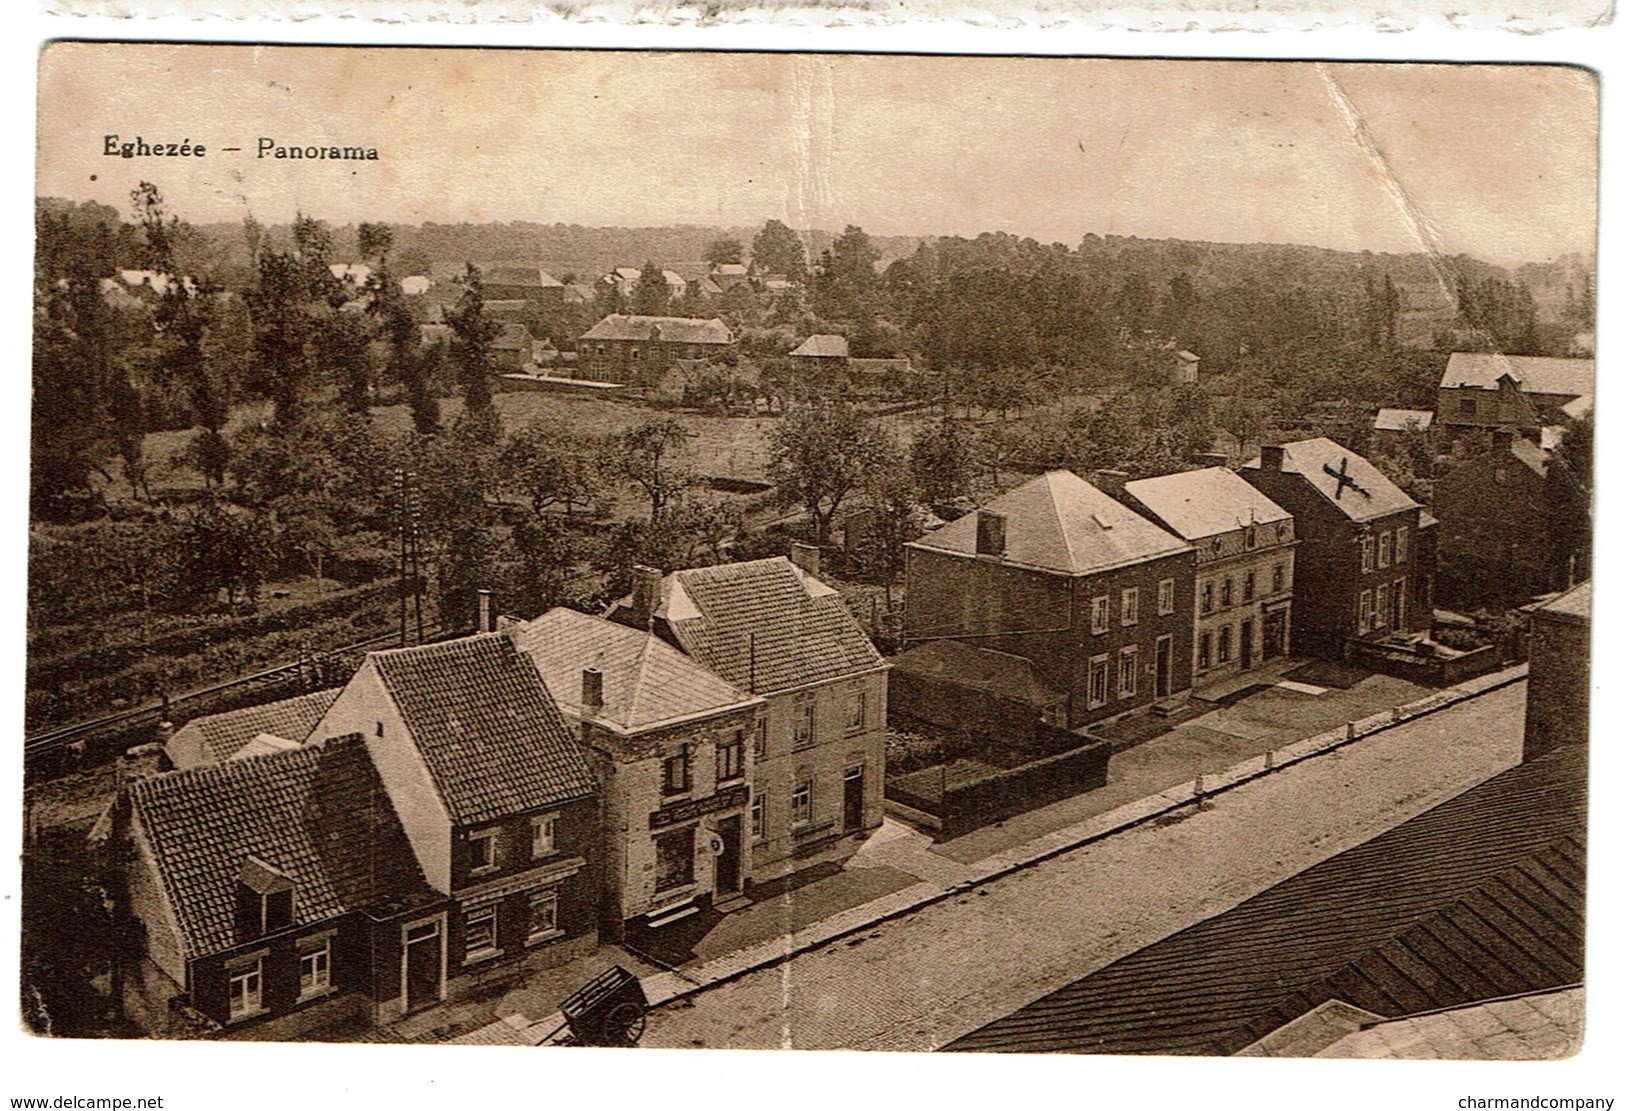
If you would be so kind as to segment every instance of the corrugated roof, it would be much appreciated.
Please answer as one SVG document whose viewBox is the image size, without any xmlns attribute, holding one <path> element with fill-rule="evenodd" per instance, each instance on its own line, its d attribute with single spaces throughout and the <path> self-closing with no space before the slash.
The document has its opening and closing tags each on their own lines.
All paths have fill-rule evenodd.
<svg viewBox="0 0 1625 1111">
<path fill-rule="evenodd" d="M 147 835 L 164 890 L 173 909 L 189 956 L 211 953 L 240 943 L 235 920 L 236 885 L 250 856 L 256 858 L 296 884 L 294 915 L 296 924 L 316 923 L 353 910 L 433 898 L 360 737 L 347 737 L 309 747 L 157 776 L 130 787 L 132 810 Z"/>
<path fill-rule="evenodd" d="M 1417 503 L 1365 458 L 1327 438 L 1319 437 L 1285 444 L 1282 472 L 1300 474 L 1329 502 L 1354 521 L 1365 521 L 1403 510 L 1418 507 Z M 1261 460 L 1254 458 L 1243 465 L 1245 469 L 1257 470 Z M 1338 475 L 1346 470 L 1346 477 L 1353 482 L 1352 486 L 1339 480 Z"/>
<path fill-rule="evenodd" d="M 665 621 L 682 648 L 701 663 L 743 690 L 763 694 L 862 673 L 883 666 L 883 661 L 837 592 L 783 557 L 673 572 L 663 583 L 665 597 L 656 615 Z"/>
<path fill-rule="evenodd" d="M 846 336 L 831 334 L 818 334 L 810 336 L 795 349 L 789 353 L 792 357 L 817 357 L 846 358 L 850 352 Z"/>
<path fill-rule="evenodd" d="M 565 714 L 578 719 L 591 717 L 628 733 L 678 719 L 723 712 L 760 701 L 705 668 L 653 634 L 568 609 L 557 608 L 511 630 L 520 649 L 534 660 L 552 695 Z M 582 704 L 583 671 L 587 667 L 597 667 L 602 675 L 604 706 L 590 710 Z"/>
<path fill-rule="evenodd" d="M 1082 574 L 1156 558 L 1188 550 L 1185 543 L 1069 471 L 1051 471 L 986 504 L 983 509 L 1003 514 L 1006 520 L 1006 560 L 1011 563 L 1068 574 Z M 969 555 L 976 554 L 977 516 L 974 512 L 922 537 L 914 546 Z"/>
<path fill-rule="evenodd" d="M 893 657 L 891 663 L 895 671 L 951 683 L 1039 707 L 1048 707 L 1065 700 L 1067 692 L 1043 676 L 1030 659 L 1008 653 L 974 647 L 959 641 L 945 639 L 931 641 Z"/>
<path fill-rule="evenodd" d="M 1226 468 L 1214 467 L 1128 482 L 1124 488 L 1174 533 L 1187 540 L 1196 540 L 1243 528 L 1252 523 L 1270 523 L 1290 519 L 1290 515 L 1245 480 Z"/>
<path fill-rule="evenodd" d="M 442 643 L 372 653 L 368 656 L 396 705 L 454 822 L 468 825 L 538 808 L 590 794 L 595 783 L 534 663 L 504 634 L 495 632 Z"/>
<path fill-rule="evenodd" d="M 1333 998 L 1386 1018 L 1577 983 L 1582 976 L 1586 752 L 1571 746 L 1520 765 L 1225 912 L 1132 954 L 954 1043 L 953 1049 L 1158 1054 L 1230 1054 Z"/>
<path fill-rule="evenodd" d="M 1501 376 L 1510 374 L 1525 393 L 1575 396 L 1592 393 L 1595 376 L 1594 359 L 1512 356 L 1493 353 L 1456 353 L 1451 354 L 1440 381 L 1440 388 L 1467 387 L 1495 389 Z"/>
<path fill-rule="evenodd" d="M 178 730 L 166 743 L 166 750 L 176 767 L 187 767 L 199 762 L 219 763 L 228 759 L 261 734 L 269 734 L 299 743 L 304 742 L 340 693 L 340 687 L 195 719 Z"/>
<path fill-rule="evenodd" d="M 1376 431 L 1404 432 L 1408 431 L 1425 432 L 1430 428 L 1434 418 L 1434 412 L 1427 410 L 1388 408 L 1381 408 L 1377 413 L 1373 427 Z"/>
<path fill-rule="evenodd" d="M 581 336 L 581 340 L 632 340 L 724 345 L 733 343 L 732 333 L 720 319 L 703 320 L 691 318 L 666 317 L 610 314 Z"/>
</svg>

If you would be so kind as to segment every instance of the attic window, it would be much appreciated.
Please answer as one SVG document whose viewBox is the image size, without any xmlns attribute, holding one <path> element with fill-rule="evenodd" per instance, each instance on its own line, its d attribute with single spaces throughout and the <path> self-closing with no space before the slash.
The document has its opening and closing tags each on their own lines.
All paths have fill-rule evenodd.
<svg viewBox="0 0 1625 1111">
<path fill-rule="evenodd" d="M 237 897 L 238 923 L 245 937 L 256 937 L 291 927 L 294 919 L 296 885 L 290 878 L 257 858 L 251 856 L 246 858 L 238 880 Z"/>
</svg>

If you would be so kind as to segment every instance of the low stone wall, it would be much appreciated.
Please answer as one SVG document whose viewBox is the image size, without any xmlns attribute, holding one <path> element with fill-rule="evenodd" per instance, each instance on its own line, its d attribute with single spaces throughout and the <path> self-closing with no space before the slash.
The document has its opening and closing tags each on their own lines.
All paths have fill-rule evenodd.
<svg viewBox="0 0 1625 1111">
<path fill-rule="evenodd" d="M 889 779 L 886 788 L 887 800 L 932 817 L 939 837 L 951 838 L 992 823 L 1104 785 L 1106 781 L 1111 748 L 1108 742 L 1090 742 L 1005 769 L 988 767 L 982 775 L 948 777 L 945 765 Z M 941 775 L 941 788 L 931 791 L 931 779 Z"/>
</svg>

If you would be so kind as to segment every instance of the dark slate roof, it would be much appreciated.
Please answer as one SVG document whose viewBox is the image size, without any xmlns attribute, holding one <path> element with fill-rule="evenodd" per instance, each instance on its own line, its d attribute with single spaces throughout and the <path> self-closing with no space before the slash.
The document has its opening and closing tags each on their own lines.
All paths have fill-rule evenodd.
<svg viewBox="0 0 1625 1111">
<path fill-rule="evenodd" d="M 610 314 L 581 336 L 581 340 L 596 340 L 600 339 L 654 341 L 693 344 L 729 345 L 734 337 L 726 325 L 718 318 L 706 320 L 689 318 Z"/>
<path fill-rule="evenodd" d="M 1502 996 L 1566 986 L 1582 978 L 1585 772 L 1585 751 L 1568 747 L 1518 767 L 1244 902 L 1235 908 L 1147 947 L 955 1042 L 950 1049 L 1158 1054 L 1230 1054 L 1324 1003 L 1335 999 L 1389 1019 Z"/>
<path fill-rule="evenodd" d="M 594 781 L 534 663 L 500 632 L 440 643 L 372 653 L 368 657 L 396 705 L 454 823 L 471 824 L 536 809 L 594 792 Z"/>
<path fill-rule="evenodd" d="M 300 743 L 306 740 L 342 689 L 334 688 L 247 708 L 196 718 L 177 731 L 165 745 L 176 766 L 188 766 L 199 762 L 218 763 L 230 758 L 260 734 L 266 733 Z M 175 757 L 184 752 L 186 764 Z"/>
<path fill-rule="evenodd" d="M 1526 393 L 1574 396 L 1592 394 L 1595 375 L 1595 359 L 1512 356 L 1495 353 L 1471 353 L 1457 352 L 1451 354 L 1440 380 L 1440 388 L 1473 387 L 1483 389 L 1495 389 L 1502 375 L 1510 375 Z"/>
<path fill-rule="evenodd" d="M 656 616 L 665 621 L 683 650 L 738 687 L 759 695 L 866 672 L 884 665 L 883 661 L 836 591 L 783 557 L 673 572 L 664 582 L 665 598 Z"/>
<path fill-rule="evenodd" d="M 215 952 L 249 939 L 236 936 L 236 886 L 251 856 L 296 884 L 295 923 L 312 924 L 358 909 L 381 909 L 434 899 L 361 739 L 352 736 L 294 750 L 151 777 L 130 787 L 132 811 L 144 830 L 189 957 Z"/>
</svg>

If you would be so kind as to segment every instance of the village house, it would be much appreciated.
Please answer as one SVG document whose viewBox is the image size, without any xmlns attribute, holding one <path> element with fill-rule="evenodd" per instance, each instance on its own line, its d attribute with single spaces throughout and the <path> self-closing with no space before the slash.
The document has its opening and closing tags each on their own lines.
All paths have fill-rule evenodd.
<svg viewBox="0 0 1625 1111">
<path fill-rule="evenodd" d="M 401 923 L 399 934 L 404 981 L 397 995 L 378 1003 L 379 1021 L 467 993 L 494 977 L 555 965 L 590 952 L 597 944 L 600 827 L 597 783 L 534 663 L 503 633 L 487 633 L 448 642 L 371 653 L 312 733 L 312 739 L 361 734 L 429 886 L 451 903 Z"/>
<path fill-rule="evenodd" d="M 340 692 L 340 687 L 241 709 L 205 716 L 190 721 L 172 734 L 163 746 L 170 767 L 185 769 L 202 764 L 219 764 L 231 760 L 296 747 L 304 743 Z"/>
<path fill-rule="evenodd" d="M 413 974 L 426 984 L 428 970 L 404 956 L 401 943 L 414 921 L 444 917 L 444 897 L 428 885 L 361 737 L 347 736 L 318 745 L 262 754 L 146 778 L 127 788 L 115 808 L 121 841 L 129 848 L 121 911 L 140 928 L 141 948 L 128 954 L 121 978 L 123 1011 L 144 1031 L 160 1037 L 295 1038 L 344 1024 L 371 1022 L 402 994 L 402 978 Z M 432 971 L 437 985 L 442 972 L 438 958 Z"/>
<path fill-rule="evenodd" d="M 1070 472 L 1052 470 L 907 546 L 904 638 L 910 646 L 948 638 L 1025 658 L 1068 695 L 1064 726 L 1076 729 L 1183 695 L 1191 686 L 1195 553 L 1191 546 Z"/>
<path fill-rule="evenodd" d="M 1294 561 L 1292 640 L 1297 652 L 1335 660 L 1345 659 L 1357 638 L 1375 639 L 1412 632 L 1426 632 L 1431 626 L 1432 586 L 1432 518 L 1425 518 L 1420 506 L 1363 457 L 1323 437 L 1262 447 L 1260 456 L 1243 465 L 1242 477 L 1292 516 L 1298 544 Z"/>
<path fill-rule="evenodd" d="M 1595 371 L 1594 359 L 1511 356 L 1492 353 L 1452 353 L 1440 380 L 1435 418 L 1450 436 L 1476 429 L 1514 428 L 1533 434 L 1545 426 L 1561 424 L 1565 417 L 1573 418 L 1591 410 Z"/>
<path fill-rule="evenodd" d="M 494 266 L 485 269 L 482 274 L 483 295 L 489 300 L 517 300 L 541 306 L 558 306 L 563 304 L 564 284 L 538 267 Z"/>
<path fill-rule="evenodd" d="M 610 314 L 581 336 L 577 344 L 578 361 L 577 376 L 593 380 L 645 386 L 655 384 L 675 360 L 730 356 L 735 350 L 735 336 L 721 320 Z"/>
<path fill-rule="evenodd" d="M 715 284 L 720 293 L 727 293 L 740 286 L 748 286 L 750 282 L 750 271 L 745 264 L 711 264 L 707 277 Z"/>
<path fill-rule="evenodd" d="M 765 703 L 715 675 L 652 633 L 559 607 L 507 630 L 521 651 L 531 657 L 584 750 L 602 787 L 605 838 L 603 926 L 610 936 L 661 927 L 739 896 L 753 873 L 746 823 L 752 791 L 751 749 Z"/>
<path fill-rule="evenodd" d="M 1591 632 L 1591 585 L 1587 581 L 1533 608 L 1529 616 L 1529 665 L 1523 751 L 1524 761 L 1534 760 L 1561 746 L 1586 746 L 1588 742 L 1590 674 L 1589 647 Z"/>
<path fill-rule="evenodd" d="M 809 337 L 788 354 L 788 361 L 799 385 L 811 391 L 843 391 L 849 385 L 847 370 L 849 359 L 849 346 L 846 336 L 831 334 L 816 334 Z"/>
<path fill-rule="evenodd" d="M 800 544 L 795 560 L 776 558 L 677 571 L 663 577 L 648 567 L 636 570 L 632 595 L 616 605 L 611 617 L 636 629 L 649 629 L 739 689 L 766 699 L 748 753 L 752 782 L 747 826 L 751 845 L 748 873 L 757 883 L 850 856 L 883 820 L 887 666 L 835 590 L 817 578 L 817 548 Z"/>
<path fill-rule="evenodd" d="M 1235 473 L 1219 466 L 1123 483 L 1121 474 L 1109 476 L 1120 486 L 1127 503 L 1190 544 L 1196 551 L 1195 622 L 1193 685 L 1197 688 L 1248 670 L 1261 662 L 1289 655 L 1291 644 L 1294 536 L 1292 516 Z"/>
</svg>

